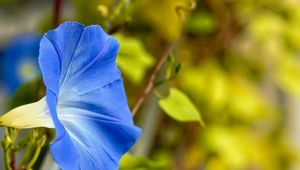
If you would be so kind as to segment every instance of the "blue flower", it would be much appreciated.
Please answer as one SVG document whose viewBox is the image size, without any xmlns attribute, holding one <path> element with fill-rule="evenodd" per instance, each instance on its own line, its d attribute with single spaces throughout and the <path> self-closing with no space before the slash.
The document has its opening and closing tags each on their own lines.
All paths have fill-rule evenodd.
<svg viewBox="0 0 300 170">
<path fill-rule="evenodd" d="M 36 127 L 40 126 L 47 127 L 54 127 L 56 131 L 56 138 L 50 147 L 53 158 L 63 170 L 113 170 L 118 168 L 120 159 L 124 153 L 128 151 L 140 136 L 141 130 L 134 125 L 127 101 L 120 72 L 116 65 L 116 56 L 118 51 L 119 45 L 116 39 L 106 34 L 99 26 L 95 25 L 85 27 L 79 23 L 71 22 L 66 22 L 55 29 L 46 33 L 40 43 L 39 62 L 46 88 L 46 97 L 37 102 L 16 108 L 2 116 L 0 119 L 2 125 L 24 128 Z"/>
<path fill-rule="evenodd" d="M 3 52 L 2 60 L 0 63 L 0 68 L 1 78 L 5 86 L 6 92 L 10 97 L 20 85 L 40 75 L 38 67 L 38 61 L 39 43 L 41 39 L 40 35 L 36 33 L 25 33 L 16 36 L 9 41 L 6 47 Z"/>
</svg>

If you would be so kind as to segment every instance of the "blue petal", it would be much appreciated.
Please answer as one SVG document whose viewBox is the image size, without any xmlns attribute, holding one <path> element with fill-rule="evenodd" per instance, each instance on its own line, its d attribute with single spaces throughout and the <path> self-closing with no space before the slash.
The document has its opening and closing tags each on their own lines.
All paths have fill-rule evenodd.
<svg viewBox="0 0 300 170">
<path fill-rule="evenodd" d="M 93 26 L 85 27 L 80 24 L 72 22 L 68 22 L 61 25 L 56 29 L 45 34 L 40 44 L 40 56 L 39 61 L 47 91 L 46 99 L 56 128 L 56 139 L 51 146 L 51 149 L 54 160 L 60 165 L 62 169 L 71 170 L 81 169 L 85 170 L 94 169 L 106 169 L 110 170 L 117 169 L 121 156 L 129 150 L 136 141 L 142 131 L 133 124 L 131 113 L 128 106 L 121 76 L 115 61 L 119 46 L 116 40 L 112 37 L 108 35 L 98 26 Z"/>
</svg>

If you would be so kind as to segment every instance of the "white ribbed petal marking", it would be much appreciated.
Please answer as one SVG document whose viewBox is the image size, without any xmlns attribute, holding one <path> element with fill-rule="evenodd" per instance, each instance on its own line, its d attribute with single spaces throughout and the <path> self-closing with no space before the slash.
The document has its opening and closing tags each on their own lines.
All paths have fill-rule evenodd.
<svg viewBox="0 0 300 170">
<path fill-rule="evenodd" d="M 54 128 L 54 125 L 48 108 L 47 105 L 45 97 L 40 100 L 40 101 L 33 103 L 27 104 L 16 108 L 8 112 L 2 116 L 0 118 L 0 125 L 3 126 L 18 128 L 30 128 L 41 127 Z"/>
</svg>

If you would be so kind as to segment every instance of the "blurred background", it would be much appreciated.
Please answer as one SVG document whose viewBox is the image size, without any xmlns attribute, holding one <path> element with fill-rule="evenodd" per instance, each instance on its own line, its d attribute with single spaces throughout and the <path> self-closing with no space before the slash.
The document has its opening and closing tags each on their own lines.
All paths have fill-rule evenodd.
<svg viewBox="0 0 300 170">
<path fill-rule="evenodd" d="M 119 40 L 121 46 L 117 62 L 125 80 L 125 87 L 131 109 L 142 94 L 155 67 L 171 44 L 174 48 L 156 77 L 154 90 L 146 99 L 134 118 L 137 125 L 143 129 L 143 134 L 131 152 L 125 155 L 121 162 L 120 170 L 300 170 L 300 18 L 300 0 L 294 0 L 142 0 L 0 0 L 0 114 L 4 113 L 13 106 L 28 103 L 37 100 L 43 87 L 39 86 L 40 74 L 37 61 L 40 37 L 47 31 L 54 28 L 57 24 L 66 21 L 76 21 L 87 25 L 98 24 Z M 41 159 L 36 169 L 57 169 L 47 153 Z M 0 156 L 0 170 L 4 169 L 2 156 Z M 0 133 L 2 139 L 4 127 Z"/>
</svg>

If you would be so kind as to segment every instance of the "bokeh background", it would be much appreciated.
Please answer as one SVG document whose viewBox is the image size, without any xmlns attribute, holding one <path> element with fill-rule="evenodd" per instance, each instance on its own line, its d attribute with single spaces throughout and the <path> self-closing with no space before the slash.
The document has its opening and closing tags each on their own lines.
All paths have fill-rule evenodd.
<svg viewBox="0 0 300 170">
<path fill-rule="evenodd" d="M 120 170 L 300 170 L 300 0 L 145 0 L 61 0 L 62 6 L 58 17 L 60 23 L 64 21 L 77 21 L 86 25 L 98 24 L 118 39 L 121 46 L 117 62 L 125 80 L 125 86 L 130 107 L 133 108 L 148 82 L 149 77 L 163 54 L 168 50 L 169 45 L 176 45 L 157 77 L 154 91 L 148 97 L 134 118 L 137 125 L 143 129 L 143 135 L 130 153 L 124 156 L 121 162 Z M 44 32 L 54 28 L 55 0 L 0 0 L 0 115 L 13 106 L 37 100 L 41 86 L 37 84 L 40 74 L 37 62 L 39 41 Z M 168 96 L 170 88 L 177 88 L 188 99 L 176 104 L 171 105 L 169 109 L 164 108 L 160 101 Z M 40 159 L 38 169 L 57 169 L 48 154 Z M 199 113 L 205 125 L 195 121 L 187 121 L 183 118 L 191 112 Z M 0 170 L 4 169 L 1 155 L 0 157 Z M 179 115 L 172 115 L 172 109 L 176 111 L 180 110 Z M 2 139 L 4 127 L 0 131 Z M 14 96 L 18 93 L 18 101 Z"/>
</svg>

